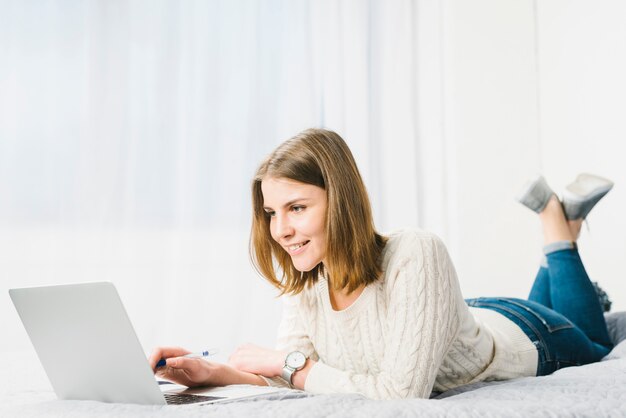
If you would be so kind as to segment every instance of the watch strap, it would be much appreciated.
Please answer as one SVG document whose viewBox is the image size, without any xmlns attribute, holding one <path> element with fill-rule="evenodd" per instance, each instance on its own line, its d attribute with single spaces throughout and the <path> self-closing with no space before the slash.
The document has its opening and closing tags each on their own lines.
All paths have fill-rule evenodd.
<svg viewBox="0 0 626 418">
<path fill-rule="evenodd" d="M 282 372 L 281 377 L 285 380 L 291 385 L 293 384 L 292 380 L 293 374 L 297 371 L 289 366 L 285 365 L 282 370 Z"/>
</svg>

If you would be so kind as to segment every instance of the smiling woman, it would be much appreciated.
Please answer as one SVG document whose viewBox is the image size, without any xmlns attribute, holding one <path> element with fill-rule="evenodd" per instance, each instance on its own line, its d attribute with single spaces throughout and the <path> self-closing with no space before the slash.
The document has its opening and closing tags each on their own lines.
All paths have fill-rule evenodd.
<svg viewBox="0 0 626 418">
<path fill-rule="evenodd" d="M 384 237 L 375 231 L 367 192 L 349 148 L 338 134 L 324 129 L 309 129 L 284 142 L 261 163 L 252 182 L 253 218 L 250 247 L 251 258 L 258 271 L 283 294 L 288 294 L 276 350 L 245 344 L 236 350 L 225 365 L 184 357 L 189 352 L 180 348 L 157 348 L 149 359 L 159 375 L 189 385 L 251 384 L 294 387 L 316 393 L 359 393 L 374 399 L 428 397 L 432 391 L 443 391 L 474 382 L 549 374 L 560 368 L 599 361 L 612 347 L 599 302 L 575 246 L 583 219 L 612 186 L 612 182 L 597 176 L 581 175 L 569 188 L 561 204 L 541 176 L 531 181 L 520 197 L 521 202 L 538 213 L 544 229 L 546 257 L 527 300 L 501 297 L 463 300 L 454 266 L 441 239 L 421 230 L 399 231 Z M 155 368 L 160 358 L 166 358 L 165 367 Z"/>
<path fill-rule="evenodd" d="M 301 291 L 306 284 L 313 285 L 324 268 L 332 279 L 333 290 L 346 289 L 349 293 L 376 280 L 380 274 L 380 257 L 386 240 L 375 231 L 367 192 L 351 152 L 343 140 L 334 132 L 318 129 L 309 129 L 282 144 L 258 168 L 252 187 L 253 211 L 252 243 L 251 253 L 253 262 L 263 276 L 283 292 L 295 294 Z M 276 276 L 272 258 L 278 260 L 283 276 L 280 281 Z M 310 205 L 294 205 L 301 196 L 310 199 Z M 293 254 L 290 245 L 305 244 L 307 240 L 312 241 Z"/>
</svg>

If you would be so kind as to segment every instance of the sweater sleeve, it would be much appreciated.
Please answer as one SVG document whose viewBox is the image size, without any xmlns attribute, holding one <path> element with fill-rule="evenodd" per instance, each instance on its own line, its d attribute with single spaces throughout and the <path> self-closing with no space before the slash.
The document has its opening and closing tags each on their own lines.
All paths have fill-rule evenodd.
<svg viewBox="0 0 626 418">
<path fill-rule="evenodd" d="M 341 370 L 319 361 L 310 370 L 305 385 L 305 390 L 317 393 L 359 393 L 373 399 L 412 398 L 428 398 L 432 390 L 438 370 L 459 329 L 458 306 L 462 299 L 457 278 L 444 244 L 435 236 L 418 233 L 407 239 L 397 251 L 402 252 L 392 264 L 386 275 L 385 288 L 388 314 L 382 344 L 384 344 L 384 357 L 380 363 L 379 370 L 363 373 Z"/>
<path fill-rule="evenodd" d="M 302 302 L 303 294 L 296 296 L 283 296 L 283 313 L 278 333 L 276 349 L 288 351 L 300 351 L 313 360 L 317 360 L 318 356 L 305 328 L 299 307 Z M 261 376 L 269 386 L 280 387 L 292 387 L 289 383 L 280 377 L 274 377 L 270 378 Z"/>
</svg>

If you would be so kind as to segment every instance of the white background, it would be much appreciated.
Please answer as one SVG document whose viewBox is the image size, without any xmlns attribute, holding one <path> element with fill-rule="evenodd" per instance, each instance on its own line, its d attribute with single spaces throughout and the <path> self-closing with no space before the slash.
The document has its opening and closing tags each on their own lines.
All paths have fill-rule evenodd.
<svg viewBox="0 0 626 418">
<path fill-rule="evenodd" d="M 178 344 L 190 348 L 219 347 L 222 359 L 239 343 L 250 341 L 272 346 L 281 309 L 275 291 L 254 273 L 248 260 L 249 182 L 258 162 L 279 143 L 310 125 L 337 130 L 351 146 L 370 192 L 378 228 L 382 231 L 419 226 L 441 235 L 451 252 L 465 297 L 496 295 L 526 297 L 540 258 L 541 237 L 537 217 L 512 199 L 526 178 L 540 171 L 557 192 L 584 170 L 614 179 L 616 188 L 594 209 L 579 244 L 589 273 L 612 296 L 615 310 L 626 310 L 625 225 L 623 214 L 626 209 L 624 156 L 626 133 L 626 2 L 605 0 L 526 0 L 310 1 L 225 1 L 199 2 L 137 1 L 45 2 L 0 0 L 0 331 L 0 352 L 31 348 L 6 291 L 13 287 L 106 280 L 114 281 L 146 352 L 157 344 Z"/>
</svg>

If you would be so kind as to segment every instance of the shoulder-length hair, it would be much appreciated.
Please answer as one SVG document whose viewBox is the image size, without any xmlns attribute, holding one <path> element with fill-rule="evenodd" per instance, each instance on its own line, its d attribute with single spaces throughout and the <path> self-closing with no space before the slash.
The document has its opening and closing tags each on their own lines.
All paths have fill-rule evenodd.
<svg viewBox="0 0 626 418">
<path fill-rule="evenodd" d="M 346 289 L 351 292 L 378 279 L 381 274 L 381 255 L 387 239 L 376 232 L 367 191 L 350 150 L 342 138 L 334 132 L 321 129 L 308 129 L 283 143 L 260 164 L 252 183 L 253 218 L 250 242 L 250 254 L 252 262 L 257 271 L 284 294 L 297 294 L 317 281 L 320 274 L 324 274 L 335 290 Z M 269 217 L 265 211 L 261 184 L 264 179 L 272 177 L 288 179 L 320 187 L 326 191 L 328 204 L 326 214 L 326 265 L 320 263 L 309 271 L 301 272 L 296 269 L 288 253 L 271 237 Z M 277 269 L 281 277 L 277 278 Z"/>
</svg>

